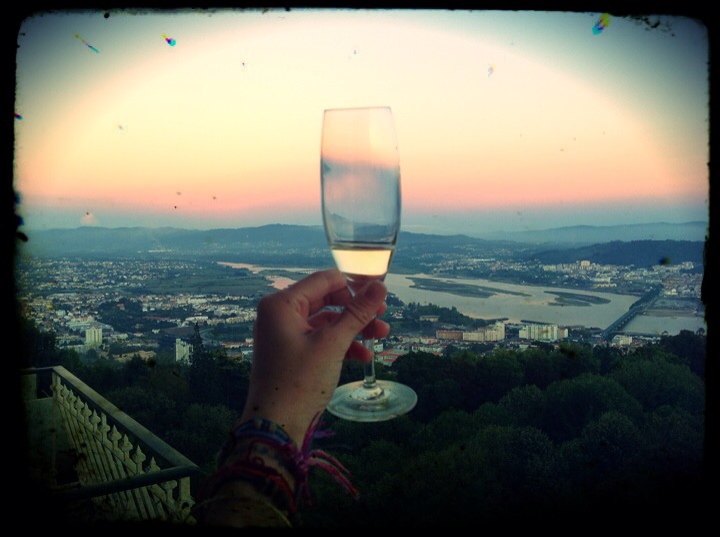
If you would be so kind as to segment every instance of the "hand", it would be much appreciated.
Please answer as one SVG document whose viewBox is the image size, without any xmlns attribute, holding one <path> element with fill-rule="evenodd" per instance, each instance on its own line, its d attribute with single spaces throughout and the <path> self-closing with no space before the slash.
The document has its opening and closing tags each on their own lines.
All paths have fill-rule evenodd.
<svg viewBox="0 0 720 537">
<path fill-rule="evenodd" d="M 386 287 L 379 281 L 369 283 L 353 297 L 348 290 L 345 278 L 336 268 L 312 273 L 286 289 L 264 296 L 258 303 L 254 332 L 254 355 L 248 397 L 241 421 L 260 416 L 280 424 L 299 447 L 314 417 L 323 412 L 338 382 L 344 358 L 366 361 L 372 359 L 371 352 L 354 338 L 360 333 L 366 338 L 383 338 L 389 333 L 389 325 L 375 317 L 385 311 Z M 327 306 L 343 306 L 342 311 L 323 309 Z"/>
</svg>

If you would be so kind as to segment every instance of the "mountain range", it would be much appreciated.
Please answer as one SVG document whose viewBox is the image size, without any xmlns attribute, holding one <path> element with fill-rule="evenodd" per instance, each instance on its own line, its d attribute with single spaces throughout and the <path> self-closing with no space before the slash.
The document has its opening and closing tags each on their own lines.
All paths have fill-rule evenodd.
<svg viewBox="0 0 720 537">
<path fill-rule="evenodd" d="M 533 244 L 544 243 L 570 243 L 577 246 L 598 243 L 617 241 L 656 240 L 675 240 L 704 241 L 708 230 L 708 223 L 700 221 L 682 223 L 668 223 L 664 222 L 641 224 L 600 226 L 580 225 L 542 230 L 535 230 L 504 232 L 497 232 L 475 235 L 490 240 L 508 240 Z"/>
<path fill-rule="evenodd" d="M 41 257 L 115 257 L 192 258 L 256 263 L 273 263 L 284 266 L 294 263 L 307 265 L 332 263 L 322 226 L 272 224 L 255 227 L 198 230 L 164 227 L 159 228 L 137 227 L 110 228 L 89 226 L 74 228 L 27 231 L 27 240 L 19 244 L 17 254 Z M 485 239 L 463 235 L 443 235 L 423 234 L 401 231 L 394 263 L 412 264 L 423 256 L 464 255 L 473 252 L 504 259 L 527 259 L 531 257 L 550 263 L 572 262 L 578 259 L 589 259 L 593 262 L 644 265 L 657 263 L 659 259 L 671 259 L 675 262 L 690 261 L 702 264 L 707 227 L 705 222 L 690 222 L 679 224 L 664 223 L 635 225 L 597 226 L 577 226 L 544 230 L 489 234 Z"/>
</svg>

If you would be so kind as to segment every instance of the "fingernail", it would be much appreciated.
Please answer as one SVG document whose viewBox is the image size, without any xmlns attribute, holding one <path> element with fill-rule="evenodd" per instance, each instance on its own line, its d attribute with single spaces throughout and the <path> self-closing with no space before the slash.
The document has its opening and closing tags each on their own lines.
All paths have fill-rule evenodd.
<svg viewBox="0 0 720 537">
<path fill-rule="evenodd" d="M 373 281 L 365 288 L 364 295 L 367 299 L 373 302 L 376 302 L 384 299 L 385 293 L 386 291 L 384 286 L 381 282 Z"/>
</svg>

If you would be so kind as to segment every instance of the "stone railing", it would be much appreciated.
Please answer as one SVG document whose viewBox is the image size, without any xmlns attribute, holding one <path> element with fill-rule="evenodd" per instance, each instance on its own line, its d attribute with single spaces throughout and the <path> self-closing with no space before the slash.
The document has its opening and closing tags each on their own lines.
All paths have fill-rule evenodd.
<svg viewBox="0 0 720 537">
<path fill-rule="evenodd" d="M 29 438 L 43 438 L 37 443 L 53 461 L 46 463 L 44 480 L 61 501 L 71 503 L 91 501 L 92 516 L 95 520 L 110 521 L 131 521 L 146 520 L 193 524 L 191 513 L 194 502 L 191 490 L 202 474 L 200 468 L 104 398 L 63 367 L 62 366 L 24 370 L 24 398 L 28 414 L 34 414 L 28 421 L 28 429 L 43 422 L 45 431 L 28 431 Z M 71 453 L 76 481 L 61 483 L 53 477 L 59 472 L 57 446 L 65 442 Z M 47 416 L 38 421 L 37 414 Z M 49 403 L 43 407 L 43 399 Z"/>
</svg>

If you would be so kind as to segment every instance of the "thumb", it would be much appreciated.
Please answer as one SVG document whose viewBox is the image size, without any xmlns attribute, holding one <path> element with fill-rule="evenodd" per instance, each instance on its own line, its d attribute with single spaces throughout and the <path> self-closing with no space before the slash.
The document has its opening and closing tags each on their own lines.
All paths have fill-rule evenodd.
<svg viewBox="0 0 720 537">
<path fill-rule="evenodd" d="M 336 328 L 340 331 L 340 335 L 352 339 L 375 318 L 383 304 L 387 293 L 387 289 L 383 283 L 375 279 L 359 290 L 350 302 L 345 306 L 344 310 L 336 322 Z"/>
</svg>

